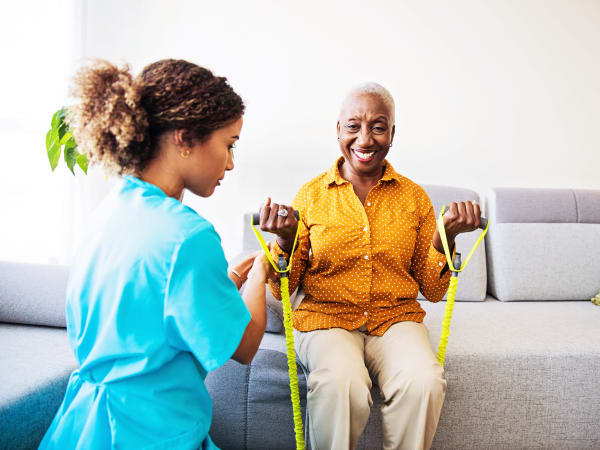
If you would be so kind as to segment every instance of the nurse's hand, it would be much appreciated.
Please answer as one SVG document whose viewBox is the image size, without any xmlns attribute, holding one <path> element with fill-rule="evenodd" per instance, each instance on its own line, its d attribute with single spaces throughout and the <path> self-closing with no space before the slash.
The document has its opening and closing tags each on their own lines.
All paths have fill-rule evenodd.
<svg viewBox="0 0 600 450">
<path fill-rule="evenodd" d="M 294 209 L 290 206 L 276 203 L 272 203 L 269 196 L 265 205 L 262 205 L 260 209 L 260 229 L 277 235 L 277 242 L 280 248 L 289 254 L 292 249 L 298 225 L 298 221 L 294 214 Z M 287 215 L 281 215 L 280 211 L 286 211 Z"/>
<path fill-rule="evenodd" d="M 230 267 L 229 272 L 229 276 L 234 282 L 239 290 L 246 281 L 255 261 L 257 257 L 265 253 L 261 250 L 253 253 L 245 257 L 234 265 Z"/>
<path fill-rule="evenodd" d="M 273 281 L 277 281 L 277 274 L 273 269 L 265 254 L 261 250 L 260 254 L 255 259 L 252 267 L 247 278 L 256 277 L 266 283 L 267 279 L 271 279 Z"/>
</svg>

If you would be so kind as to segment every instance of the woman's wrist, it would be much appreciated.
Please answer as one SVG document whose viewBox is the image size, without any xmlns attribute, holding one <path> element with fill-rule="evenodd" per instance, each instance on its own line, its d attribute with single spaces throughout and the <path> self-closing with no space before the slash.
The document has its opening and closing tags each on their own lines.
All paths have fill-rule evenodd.
<svg viewBox="0 0 600 450">
<path fill-rule="evenodd" d="M 289 241 L 291 240 L 284 239 L 278 236 L 277 239 L 277 243 L 278 245 L 285 253 L 290 254 L 292 250 L 293 242 L 293 240 Z"/>
<path fill-rule="evenodd" d="M 248 275 L 248 279 L 247 280 L 262 282 L 262 283 L 266 283 L 267 276 L 267 272 L 263 269 L 259 269 L 255 267 L 253 267 L 249 273 Z"/>
<path fill-rule="evenodd" d="M 444 254 L 444 250 L 440 235 L 439 236 L 438 230 L 436 230 L 433 237 L 432 242 L 432 244 L 437 251 Z M 450 249 L 453 248 L 455 240 L 455 236 L 451 235 L 446 235 L 447 239 L 448 245 Z"/>
<path fill-rule="evenodd" d="M 237 270 L 230 268 L 229 270 L 230 274 L 230 278 L 234 281 L 238 289 L 246 282 L 247 278 L 245 279 L 241 276 Z"/>
</svg>

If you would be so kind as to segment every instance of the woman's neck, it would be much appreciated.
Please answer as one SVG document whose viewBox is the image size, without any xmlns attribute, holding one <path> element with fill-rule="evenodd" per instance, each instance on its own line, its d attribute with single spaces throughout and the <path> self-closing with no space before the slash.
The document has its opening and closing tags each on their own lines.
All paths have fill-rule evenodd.
<svg viewBox="0 0 600 450">
<path fill-rule="evenodd" d="M 146 167 L 139 176 L 143 181 L 153 184 L 162 190 L 166 195 L 174 198 L 180 201 L 182 200 L 184 187 L 183 182 L 176 172 L 164 158 L 161 157 L 161 153 L 159 153 L 157 157 L 150 161 Z"/>
<path fill-rule="evenodd" d="M 382 177 L 385 171 L 385 164 L 379 169 L 371 174 L 360 174 L 353 171 L 350 165 L 344 160 L 339 167 L 340 173 L 343 178 L 348 181 L 353 185 L 357 185 L 362 187 L 366 187 L 370 188 L 376 185 Z"/>
</svg>

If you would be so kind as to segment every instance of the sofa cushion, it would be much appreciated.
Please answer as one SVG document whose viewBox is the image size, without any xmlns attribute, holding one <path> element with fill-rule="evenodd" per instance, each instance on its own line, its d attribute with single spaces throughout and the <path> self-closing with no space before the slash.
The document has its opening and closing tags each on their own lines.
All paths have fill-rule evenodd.
<svg viewBox="0 0 600 450">
<path fill-rule="evenodd" d="M 464 271 L 460 273 L 456 296 L 456 301 L 482 301 L 486 298 L 487 282 L 486 253 L 485 243 L 483 241 L 473 255 L 468 265 Z M 452 202 L 471 201 L 480 202 L 480 197 L 476 192 L 468 189 L 445 186 L 429 185 L 422 185 L 431 200 L 437 217 L 442 207 Z M 460 234 L 456 239 L 456 250 L 461 253 L 464 261 L 468 253 L 474 245 L 482 230 L 477 230 L 473 232 Z M 425 300 L 420 292 L 418 299 Z"/>
<path fill-rule="evenodd" d="M 0 322 L 16 323 L 65 327 L 65 312 L 66 290 L 69 268 L 64 266 L 54 266 L 5 262 L 0 262 L 0 273 L 2 273 L 2 283 L 0 283 Z"/>
<path fill-rule="evenodd" d="M 290 399 L 288 367 L 285 354 L 277 350 L 261 347 L 252 362 L 246 366 L 230 361 L 220 368 L 207 375 L 206 384 L 214 404 L 213 420 L 210 432 L 211 437 L 221 449 L 274 449 L 295 448 L 295 441 L 292 406 Z M 306 380 L 302 368 L 298 365 L 298 376 L 303 422 L 306 423 Z M 270 335 L 271 339 L 277 338 L 282 341 L 282 336 Z"/>
<path fill-rule="evenodd" d="M 487 213 L 490 219 L 496 224 L 505 223 L 600 223 L 600 190 L 566 189 L 544 189 L 499 187 L 489 190 L 487 194 Z"/>
<path fill-rule="evenodd" d="M 600 371 L 600 320 L 600 308 L 589 302 L 520 302 L 506 303 L 489 298 L 484 302 L 455 304 L 445 362 L 445 376 L 449 384 L 438 429 L 431 449 L 478 448 L 510 449 L 531 448 L 564 449 L 600 448 L 600 428 L 597 421 L 600 416 L 600 392 L 597 375 Z M 437 352 L 445 304 L 422 303 L 427 315 L 425 319 L 433 349 Z"/>
<path fill-rule="evenodd" d="M 39 443 L 62 401 L 70 374 L 78 367 L 68 341 L 66 330 L 61 328 L 11 324 L 1 323 L 0 328 L 0 448 L 18 449 L 23 448 L 37 448 Z"/>
<path fill-rule="evenodd" d="M 559 189 L 534 189 L 494 188 L 488 194 L 487 204 L 491 223 L 486 240 L 489 272 L 488 291 L 501 301 L 538 300 L 589 300 L 600 288 L 600 265 L 593 263 L 600 260 L 600 191 Z"/>
<path fill-rule="evenodd" d="M 600 265 L 594 262 L 600 261 L 600 225 L 556 223 L 552 224 L 536 223 L 501 223 L 495 225 L 488 244 L 490 259 L 489 291 L 500 300 L 505 301 L 538 300 L 542 301 L 589 300 L 600 288 Z"/>
<path fill-rule="evenodd" d="M 446 398 L 432 449 L 459 448 L 598 448 L 600 444 L 600 430 L 597 426 L 597 418 L 600 414 L 600 392 L 597 388 L 596 374 L 600 371 L 600 348 L 593 344 L 600 339 L 600 329 L 597 325 L 600 309 L 589 302 L 555 302 L 543 304 L 538 302 L 505 303 L 489 298 L 483 302 L 459 303 L 455 306 L 445 363 L 445 376 L 448 381 Z M 230 362 L 207 377 L 207 384 L 215 402 L 215 414 L 211 433 L 216 443 L 227 449 L 293 448 L 290 402 L 286 371 L 284 338 L 280 335 L 266 334 L 256 359 L 249 367 Z M 381 409 L 385 404 L 375 383 L 371 391 L 373 402 L 369 419 L 357 449 L 382 448 Z M 427 313 L 425 323 L 429 330 L 432 348 L 437 351 L 445 304 L 424 302 L 423 306 Z"/>
</svg>

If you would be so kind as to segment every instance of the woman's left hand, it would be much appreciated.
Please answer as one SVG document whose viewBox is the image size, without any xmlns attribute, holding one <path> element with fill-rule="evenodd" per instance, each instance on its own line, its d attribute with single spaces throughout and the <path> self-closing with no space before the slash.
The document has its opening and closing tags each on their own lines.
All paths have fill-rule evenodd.
<svg viewBox="0 0 600 450">
<path fill-rule="evenodd" d="M 480 226 L 481 211 L 477 202 L 466 201 L 468 202 L 454 202 L 450 204 L 443 217 L 447 240 L 451 248 L 455 239 L 458 234 L 476 230 Z M 433 239 L 433 245 L 440 252 L 444 252 L 438 230 L 436 228 Z"/>
</svg>

